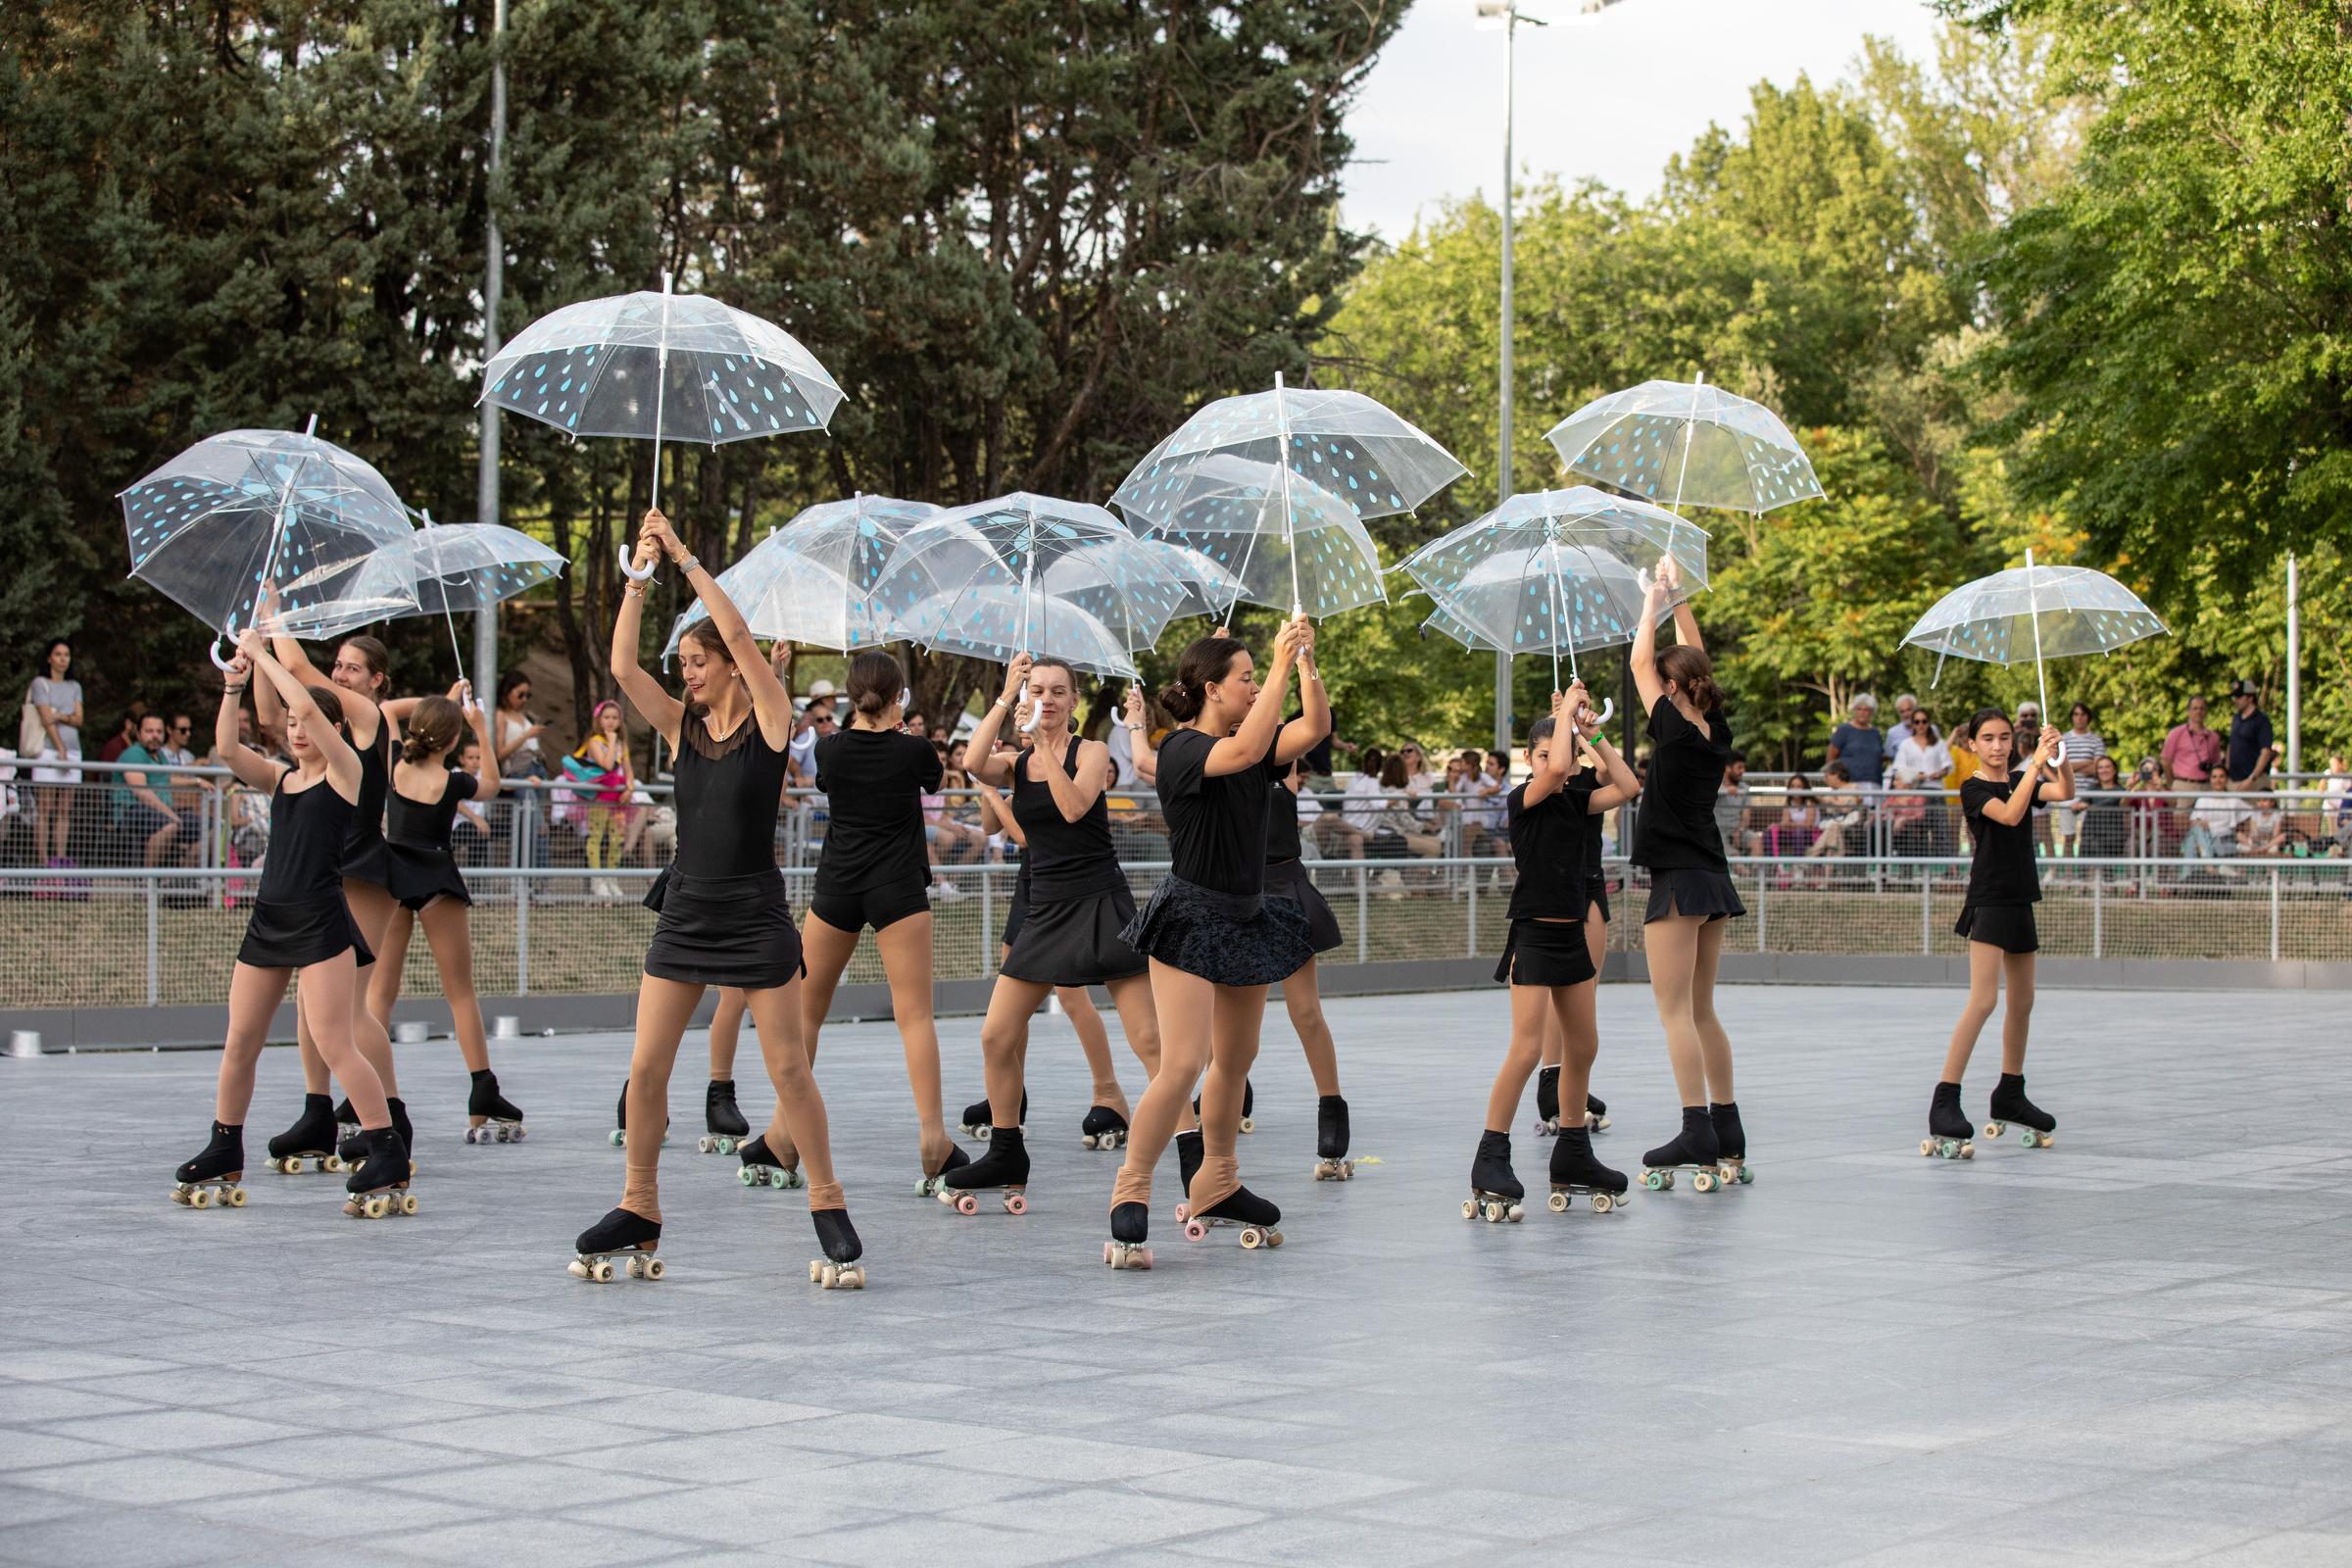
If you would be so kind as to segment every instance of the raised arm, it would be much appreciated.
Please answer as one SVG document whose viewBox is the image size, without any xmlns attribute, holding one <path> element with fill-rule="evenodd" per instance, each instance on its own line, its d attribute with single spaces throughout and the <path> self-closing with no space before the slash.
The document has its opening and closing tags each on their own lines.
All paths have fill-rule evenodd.
<svg viewBox="0 0 2352 1568">
<path fill-rule="evenodd" d="M 1579 727 L 1590 726 L 1584 730 L 1585 740 L 1601 761 L 1606 781 L 1588 798 L 1589 814 L 1599 814 L 1636 799 L 1642 792 L 1641 781 L 1629 762 L 1608 741 L 1605 729 L 1590 707 L 1588 698 L 1587 708 L 1578 717 Z"/>
<path fill-rule="evenodd" d="M 490 730 L 490 717 L 487 709 L 473 700 L 469 682 L 461 678 L 451 689 L 452 699 L 458 701 L 466 714 L 482 757 L 490 761 L 477 778 L 472 800 L 478 802 L 490 800 L 499 794 L 502 786 L 501 770 L 496 763 L 496 753 Z"/>
<path fill-rule="evenodd" d="M 344 727 L 350 731 L 354 745 L 363 750 L 376 746 L 385 711 L 368 696 L 338 688 L 338 697 L 343 710 Z M 333 685 L 330 675 L 318 671 L 298 640 L 288 635 L 272 634 L 268 645 L 273 661 L 290 674 L 299 685 Z M 257 695 L 265 705 L 275 694 L 273 681 L 265 678 L 257 682 Z"/>
<path fill-rule="evenodd" d="M 1126 709 L 1123 719 L 1130 735 L 1131 762 L 1138 781 L 1148 786 L 1156 785 L 1156 755 L 1150 738 L 1149 711 L 1139 686 L 1131 685 L 1126 698 Z"/>
<path fill-rule="evenodd" d="M 646 580 L 624 580 L 609 659 L 609 668 L 625 700 L 666 743 L 673 754 L 678 750 L 685 706 L 639 665 L 638 656 Z M 652 539 L 641 536 L 635 554 L 635 568 L 644 570 L 660 556 L 660 546 Z M 494 751 L 484 754 L 494 758 L 503 771 L 504 756 Z"/>
<path fill-rule="evenodd" d="M 1658 570 L 1646 587 L 1629 659 L 1634 679 L 1645 713 L 1652 711 L 1664 691 L 1663 681 L 1658 671 L 1656 635 L 1658 615 L 1670 593 L 1671 557 L 1663 557 Z"/>
<path fill-rule="evenodd" d="M 327 722 L 305 683 L 272 656 L 269 647 L 258 634 L 249 630 L 240 638 L 240 645 L 263 679 L 273 687 L 290 720 L 301 723 L 306 736 L 322 756 L 329 781 L 339 795 L 356 804 L 360 793 L 361 769 L 358 754 L 334 725 Z"/>
<path fill-rule="evenodd" d="M 1024 694 L 1032 661 L 1027 653 L 1016 653 L 1007 664 L 1004 687 L 999 699 L 977 719 L 973 732 L 966 738 L 966 755 L 970 775 L 980 784 L 1003 787 L 1010 782 L 1011 756 L 998 756 L 996 745 L 1006 715 L 1012 712 Z"/>
<path fill-rule="evenodd" d="M 1569 775 L 1576 742 L 1575 720 L 1586 705 L 1586 692 L 1580 680 L 1573 682 L 1567 692 L 1552 693 L 1550 713 L 1555 727 L 1544 761 L 1533 763 L 1525 789 L 1524 806 L 1530 809 L 1561 789 Z"/>
<path fill-rule="evenodd" d="M 222 696 L 216 718 L 215 752 L 240 782 L 255 790 L 273 791 L 285 768 L 240 741 L 237 718 L 253 669 L 252 661 L 240 652 L 231 659 L 229 669 L 224 674 Z"/>
<path fill-rule="evenodd" d="M 1048 757 L 1041 746 L 1037 753 L 1038 767 L 1056 807 L 1067 822 L 1075 822 L 1085 815 L 1102 796 L 1111 772 L 1107 747 L 1098 742 L 1083 740 L 1065 730 L 1063 750 L 1056 755 Z M 1077 749 L 1079 765 L 1073 777 L 1063 761 L 1071 746 Z"/>
<path fill-rule="evenodd" d="M 1231 775 L 1261 763 L 1274 747 L 1291 677 L 1306 623 L 1302 614 L 1286 623 L 1277 636 L 1273 665 L 1250 711 L 1234 735 L 1217 739 L 1204 762 L 1204 776 Z"/>
<path fill-rule="evenodd" d="M 1332 727 L 1328 697 L 1314 660 L 1314 627 L 1300 619 L 1299 623 L 1302 634 L 1298 655 L 1302 714 L 1285 725 L 1277 741 L 1275 755 L 1278 761 L 1287 763 L 1298 760 L 1329 735 Z"/>
<path fill-rule="evenodd" d="M 694 589 L 744 681 L 764 740 L 772 748 L 781 750 L 789 743 L 795 717 L 789 691 L 789 646 L 781 665 L 771 663 L 737 608 L 699 560 L 684 548 L 663 514 L 655 509 L 646 514 L 640 538 L 652 537 Z"/>
<path fill-rule="evenodd" d="M 2065 771 L 2056 764 L 2059 748 L 2058 734 L 2054 729 L 2044 728 L 2035 752 L 2029 760 L 2017 785 L 2004 800 L 1988 802 L 1984 808 L 1984 815 L 2004 826 L 2014 827 L 2025 821 L 2032 809 L 2035 797 L 2046 781 L 2051 787 L 2050 799 L 2065 799 L 2065 795 L 2056 793 Z"/>
</svg>

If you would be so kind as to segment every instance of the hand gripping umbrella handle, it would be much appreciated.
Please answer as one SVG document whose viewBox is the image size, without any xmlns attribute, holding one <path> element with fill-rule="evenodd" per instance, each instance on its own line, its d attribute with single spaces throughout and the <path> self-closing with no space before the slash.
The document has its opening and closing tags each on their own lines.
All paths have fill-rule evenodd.
<svg viewBox="0 0 2352 1568">
<path fill-rule="evenodd" d="M 216 668 L 225 673 L 234 668 L 233 659 L 223 659 L 219 651 L 220 644 L 229 640 L 225 636 L 216 639 L 207 645 L 208 655 Z"/>
<path fill-rule="evenodd" d="M 650 563 L 642 569 L 634 568 L 630 562 L 629 552 L 625 546 L 616 545 L 616 554 L 620 572 L 630 580 L 642 582 L 648 579 L 654 574 L 655 566 Z"/>
<path fill-rule="evenodd" d="M 1605 698 L 1602 710 L 1592 720 L 1592 726 L 1596 731 L 1605 727 L 1608 721 L 1615 711 L 1613 698 Z"/>
</svg>

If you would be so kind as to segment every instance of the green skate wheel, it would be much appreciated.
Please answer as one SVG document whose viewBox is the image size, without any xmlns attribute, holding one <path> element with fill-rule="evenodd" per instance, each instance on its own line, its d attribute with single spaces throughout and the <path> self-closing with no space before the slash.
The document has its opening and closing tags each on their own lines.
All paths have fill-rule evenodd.
<svg viewBox="0 0 2352 1568">
<path fill-rule="evenodd" d="M 618 1148 L 623 1147 L 625 1142 L 625 1134 L 623 1130 L 616 1128 L 610 1133 L 609 1140 L 612 1147 Z"/>
</svg>

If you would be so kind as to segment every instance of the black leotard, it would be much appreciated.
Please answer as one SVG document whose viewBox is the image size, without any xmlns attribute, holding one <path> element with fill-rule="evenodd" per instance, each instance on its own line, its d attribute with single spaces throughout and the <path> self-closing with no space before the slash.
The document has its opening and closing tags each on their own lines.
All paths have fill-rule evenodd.
<svg viewBox="0 0 2352 1568">
<path fill-rule="evenodd" d="M 676 869 L 690 876 L 714 879 L 775 868 L 775 832 L 788 758 L 787 749 L 768 747 L 755 714 L 749 712 L 724 740 L 712 737 L 704 718 L 690 714 L 683 723 L 675 772 L 675 800 L 678 822 Z"/>
<path fill-rule="evenodd" d="M 439 801 L 431 803 L 415 801 L 393 790 L 387 794 L 387 839 L 406 848 L 450 851 L 454 820 L 460 805 L 474 795 L 478 782 L 472 775 L 452 771 Z"/>
<path fill-rule="evenodd" d="M 370 748 L 355 748 L 361 764 L 360 790 L 342 851 L 342 876 L 380 885 L 388 885 L 388 865 L 383 828 L 389 786 L 389 725 L 379 717 L 377 742 Z"/>
<path fill-rule="evenodd" d="M 454 819 L 461 804 L 474 795 L 477 782 L 471 775 L 451 771 L 438 802 L 415 802 L 394 789 L 388 794 L 387 889 L 403 906 L 417 910 L 444 894 L 469 904 L 469 894 L 451 847 Z"/>
<path fill-rule="evenodd" d="M 255 899 L 277 904 L 303 904 L 324 898 L 342 899 L 342 855 L 355 806 L 343 799 L 323 777 L 300 792 L 287 791 L 285 783 L 291 772 L 282 774 L 270 800 L 270 835 Z"/>
<path fill-rule="evenodd" d="M 1069 822 L 1054 800 L 1050 784 L 1029 778 L 1030 761 L 1039 755 L 1032 748 L 1021 751 L 1014 760 L 1010 808 L 1026 839 L 1022 869 L 1032 903 L 1043 904 L 1104 892 L 1126 884 L 1110 836 L 1106 802 L 1100 793 L 1081 818 Z M 1073 739 L 1066 761 L 1067 774 L 1076 777 L 1080 744 Z"/>
</svg>

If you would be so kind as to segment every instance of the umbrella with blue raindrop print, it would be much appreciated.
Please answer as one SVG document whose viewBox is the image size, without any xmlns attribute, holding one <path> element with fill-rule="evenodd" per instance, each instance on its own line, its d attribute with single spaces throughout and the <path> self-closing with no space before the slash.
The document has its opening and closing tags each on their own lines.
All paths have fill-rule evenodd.
<svg viewBox="0 0 2352 1568">
<path fill-rule="evenodd" d="M 1916 623 L 1902 642 L 1938 654 L 1937 675 L 1944 657 L 1959 657 L 2006 666 L 2032 660 L 2036 665 L 2042 712 L 2049 712 L 2044 660 L 2109 652 L 2141 640 L 2170 632 L 2133 593 L 2106 574 L 2088 567 L 2037 565 L 2029 548 L 2024 568 L 2011 568 L 1968 583 L 1948 593 Z"/>
<path fill-rule="evenodd" d="M 307 635 L 331 639 L 378 619 L 410 618 L 437 613 L 444 616 L 460 674 L 466 665 L 454 627 L 454 613 L 485 611 L 562 574 L 569 565 L 564 557 L 521 531 L 500 524 L 436 524 L 428 512 L 418 512 L 423 526 L 362 559 L 319 571 L 296 586 L 321 590 L 321 602 L 305 616 Z M 370 608 L 386 598 L 413 600 L 411 607 L 385 613 Z"/>
<path fill-rule="evenodd" d="M 1652 380 L 1594 399 L 1559 422 L 1546 435 L 1569 469 L 1678 512 L 1688 506 L 1760 514 L 1824 494 L 1807 457 L 1787 425 L 1768 408 L 1706 383 L 1703 374 L 1694 384 Z"/>
<path fill-rule="evenodd" d="M 1151 528 L 1149 537 L 1196 552 L 1222 572 L 1223 618 L 1230 621 L 1234 606 L 1244 600 L 1320 618 L 1385 600 L 1386 590 L 1378 549 L 1355 509 L 1336 492 L 1298 476 L 1289 466 L 1223 453 L 1186 459 L 1167 477 L 1183 489 L 1182 503 L 1160 509 L 1157 519 L 1146 524 L 1141 514 L 1130 511 L 1130 522 Z"/>
<path fill-rule="evenodd" d="M 808 506 L 715 578 L 757 637 L 847 651 L 895 640 L 872 597 L 875 586 L 905 533 L 942 510 L 930 503 L 861 493 L 851 499 Z M 699 601 L 676 618 L 663 658 L 673 656 L 686 629 L 709 614 Z"/>
</svg>

